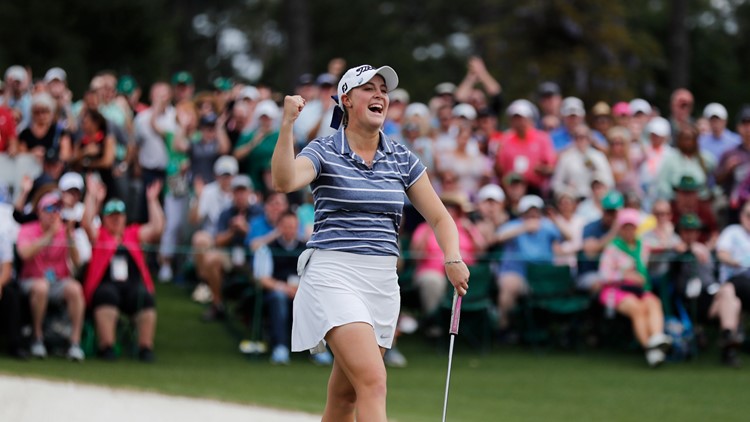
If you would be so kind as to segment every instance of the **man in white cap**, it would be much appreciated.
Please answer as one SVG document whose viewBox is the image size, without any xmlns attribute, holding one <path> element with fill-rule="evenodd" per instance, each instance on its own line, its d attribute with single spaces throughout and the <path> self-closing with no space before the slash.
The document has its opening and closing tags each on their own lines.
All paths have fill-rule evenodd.
<svg viewBox="0 0 750 422">
<path fill-rule="evenodd" d="M 522 217 L 504 224 L 499 230 L 494 240 L 502 246 L 502 258 L 497 275 L 497 280 L 500 292 L 498 298 L 498 305 L 500 316 L 499 324 L 501 332 L 509 330 L 509 315 L 515 306 L 519 297 L 527 293 L 526 267 L 538 263 L 551 263 L 554 257 L 553 247 L 567 237 L 566 232 L 561 230 L 554 221 L 543 216 L 544 202 L 538 195 L 526 195 L 520 200 L 518 210 Z"/>
<path fill-rule="evenodd" d="M 573 142 L 573 132 L 577 126 L 584 122 L 586 114 L 583 101 L 576 97 L 566 97 L 562 102 L 560 111 L 562 118 L 562 125 L 550 134 L 555 151 L 559 153 Z"/>
<path fill-rule="evenodd" d="M 699 148 L 713 156 L 718 163 L 724 152 L 737 147 L 741 142 L 740 135 L 726 128 L 728 115 L 726 108 L 722 105 L 714 102 L 707 105 L 703 111 L 703 117 L 708 120 L 710 131 L 699 135 Z"/>
<path fill-rule="evenodd" d="M 509 216 L 505 209 L 505 194 L 502 188 L 496 184 L 486 184 L 480 188 L 476 196 L 476 203 L 479 218 L 475 225 L 488 243 L 491 242 L 500 226 L 509 220 Z"/>
<path fill-rule="evenodd" d="M 72 112 L 72 92 L 68 89 L 67 82 L 67 73 L 61 67 L 54 67 L 45 72 L 44 81 L 47 91 L 55 101 L 57 106 L 57 119 L 68 131 L 75 132 L 77 129 L 76 115 Z"/>
<path fill-rule="evenodd" d="M 645 196 L 643 199 L 643 205 L 646 209 L 650 209 L 650 205 L 657 199 L 658 195 L 656 181 L 660 171 L 663 160 L 670 152 L 673 148 L 670 146 L 671 134 L 671 126 L 668 120 L 660 116 L 656 116 L 650 120 L 645 129 L 649 142 L 643 146 L 645 159 L 641 165 L 640 172 L 641 183 L 644 187 Z"/>
<path fill-rule="evenodd" d="M 5 83 L 3 95 L 3 103 L 12 109 L 21 116 L 20 123 L 16 126 L 19 133 L 29 125 L 31 118 L 31 103 L 30 80 L 28 72 L 22 66 L 14 65 L 8 68 L 5 73 Z"/>
</svg>

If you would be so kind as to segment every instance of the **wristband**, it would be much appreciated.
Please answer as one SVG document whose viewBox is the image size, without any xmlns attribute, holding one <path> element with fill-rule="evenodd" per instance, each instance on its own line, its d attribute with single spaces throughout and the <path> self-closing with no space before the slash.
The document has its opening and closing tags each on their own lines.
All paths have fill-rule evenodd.
<svg viewBox="0 0 750 422">
<path fill-rule="evenodd" d="M 461 259 L 457 259 L 453 260 L 449 260 L 444 262 L 444 265 L 454 264 L 463 263 L 463 260 Z"/>
</svg>

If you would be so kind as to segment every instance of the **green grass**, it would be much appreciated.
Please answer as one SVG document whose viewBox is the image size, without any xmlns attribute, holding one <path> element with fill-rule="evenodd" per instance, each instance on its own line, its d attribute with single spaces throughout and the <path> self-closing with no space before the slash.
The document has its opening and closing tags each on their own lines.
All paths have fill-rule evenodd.
<svg viewBox="0 0 750 422">
<path fill-rule="evenodd" d="M 672 421 L 745 420 L 750 412 L 750 402 L 743 399 L 750 384 L 749 369 L 733 370 L 719 366 L 716 352 L 707 353 L 690 362 L 668 365 L 657 370 L 648 369 L 641 353 L 588 350 L 580 353 L 556 351 L 537 353 L 521 348 L 500 348 L 485 356 L 475 353 L 459 341 L 454 355 L 449 412 L 450 421 Z M 250 359 L 237 352 L 237 341 L 222 324 L 204 324 L 199 321 L 201 307 L 191 302 L 185 292 L 172 285 L 158 286 L 159 326 L 156 345 L 157 363 L 145 365 L 128 358 L 110 364 L 91 359 L 79 365 L 55 357 L 42 361 L 18 362 L 3 356 L 0 360 L 0 373 L 77 381 L 87 383 L 143 390 L 320 413 L 325 399 L 325 390 L 329 369 L 312 366 L 303 354 L 297 354 L 289 367 L 274 367 L 267 363 L 267 357 Z M 415 337 L 404 337 L 399 346 L 409 359 L 409 368 L 389 371 L 388 408 L 392 421 L 438 421 L 441 415 L 448 353 Z"/>
</svg>

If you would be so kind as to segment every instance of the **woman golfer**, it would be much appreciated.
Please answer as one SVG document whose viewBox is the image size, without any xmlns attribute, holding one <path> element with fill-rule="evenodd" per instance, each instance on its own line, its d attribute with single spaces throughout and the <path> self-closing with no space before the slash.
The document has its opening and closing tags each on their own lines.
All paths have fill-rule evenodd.
<svg viewBox="0 0 750 422">
<path fill-rule="evenodd" d="M 354 421 L 355 414 L 359 422 L 386 421 L 386 371 L 381 355 L 392 346 L 400 304 L 396 265 L 399 252 L 397 239 L 405 193 L 433 228 L 445 257 L 446 272 L 450 281 L 461 296 L 468 290 L 469 271 L 461 259 L 455 223 L 434 191 L 422 164 L 406 147 L 391 140 L 381 131 L 389 105 L 388 92 L 398 87 L 398 76 L 392 68 L 363 65 L 347 70 L 338 85 L 338 113 L 334 113 L 333 126 L 338 128 L 338 117 L 343 118 L 343 126 L 333 135 L 311 141 L 295 159 L 292 127 L 306 103 L 301 96 L 286 96 L 280 135 L 272 159 L 272 173 L 275 189 L 286 192 L 298 190 L 310 183 L 314 197 L 315 217 L 314 232 L 298 265 L 302 281 L 294 301 L 292 343 L 292 351 L 322 352 L 327 341 L 335 357 L 328 385 L 327 402 L 322 421 Z"/>
</svg>

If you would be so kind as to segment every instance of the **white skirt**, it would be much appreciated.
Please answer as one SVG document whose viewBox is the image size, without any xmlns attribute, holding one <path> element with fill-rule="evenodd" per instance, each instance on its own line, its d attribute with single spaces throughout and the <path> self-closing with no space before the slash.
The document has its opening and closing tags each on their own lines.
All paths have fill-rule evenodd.
<svg viewBox="0 0 750 422">
<path fill-rule="evenodd" d="M 397 256 L 374 256 L 327 250 L 315 249 L 304 251 L 297 268 L 300 272 L 300 285 L 293 302 L 292 350 L 298 352 L 308 350 L 312 353 L 319 353 L 325 350 L 325 336 L 332 328 L 354 322 L 365 322 L 373 327 L 377 343 L 380 347 L 390 348 L 394 338 L 400 307 L 400 298 L 398 280 L 396 269 Z"/>
</svg>

